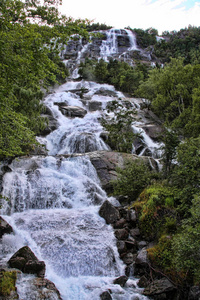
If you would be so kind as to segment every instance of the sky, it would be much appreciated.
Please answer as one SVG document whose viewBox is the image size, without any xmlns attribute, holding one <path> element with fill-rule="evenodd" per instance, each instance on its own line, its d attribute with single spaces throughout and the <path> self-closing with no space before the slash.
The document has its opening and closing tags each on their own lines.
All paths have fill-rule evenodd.
<svg viewBox="0 0 200 300">
<path fill-rule="evenodd" d="M 62 0 L 63 3 L 61 7 L 61 12 L 67 16 L 76 19 L 87 19 L 91 20 L 95 23 L 100 23 L 122 29 L 126 27 L 135 28 L 147 29 L 152 27 L 158 30 L 160 35 L 164 30 L 171 31 L 175 30 L 177 31 L 190 25 L 200 27 L 200 0 L 123 0 L 119 1 L 117 0 L 102 0 L 98 1 L 92 0 Z"/>
</svg>

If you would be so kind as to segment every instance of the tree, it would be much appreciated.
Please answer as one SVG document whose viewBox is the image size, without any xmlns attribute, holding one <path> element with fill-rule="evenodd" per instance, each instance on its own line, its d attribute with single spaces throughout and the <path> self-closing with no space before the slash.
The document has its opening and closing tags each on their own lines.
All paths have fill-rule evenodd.
<svg viewBox="0 0 200 300">
<path fill-rule="evenodd" d="M 0 102 L 1 109 L 0 120 L 1 127 L 0 136 L 0 156 L 11 156 L 23 154 L 34 141 L 34 135 L 39 133 L 46 125 L 44 118 L 40 118 L 43 107 L 41 103 L 43 95 L 41 88 L 47 89 L 48 85 L 52 84 L 65 79 L 68 73 L 64 65 L 61 61 L 59 55 L 61 48 L 61 43 L 66 43 L 71 34 L 78 33 L 87 36 L 87 32 L 84 28 L 86 22 L 79 20 L 74 21 L 70 18 L 61 15 L 56 6 L 59 1 L 49 0 L 44 0 L 42 6 L 38 0 L 28 0 L 24 2 L 19 0 L 6 0 L 1 1 L 0 12 Z"/>
<path fill-rule="evenodd" d="M 110 147 L 114 150 L 118 150 L 116 151 L 131 153 L 133 146 L 133 142 L 136 137 L 138 137 L 138 134 L 134 134 L 131 125 L 134 119 L 134 114 L 136 113 L 133 109 L 129 110 L 128 110 L 121 105 L 118 101 L 112 101 L 107 107 L 108 112 L 112 112 L 114 113 L 112 117 L 108 119 L 103 117 L 101 121 L 102 126 L 105 128 L 108 133 L 108 137 L 107 142 Z"/>
</svg>

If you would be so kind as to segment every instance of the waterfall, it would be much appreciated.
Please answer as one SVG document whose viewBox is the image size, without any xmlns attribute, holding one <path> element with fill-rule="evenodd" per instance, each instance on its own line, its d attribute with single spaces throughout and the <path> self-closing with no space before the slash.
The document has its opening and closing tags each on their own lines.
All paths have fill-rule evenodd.
<svg viewBox="0 0 200 300">
<path fill-rule="evenodd" d="M 2 217 L 14 228 L 14 234 L 4 235 L 0 244 L 0 256 L 4 264 L 21 246 L 28 245 L 39 259 L 45 261 L 46 267 L 46 277 L 53 282 L 59 290 L 63 300 L 99 300 L 101 292 L 112 290 L 112 300 L 147 299 L 137 287 L 137 281 L 134 277 L 129 279 L 125 288 L 112 284 L 115 278 L 125 273 L 125 266 L 119 257 L 113 230 L 98 213 L 100 206 L 108 197 L 102 188 L 96 172 L 88 157 L 84 152 L 109 149 L 101 138 L 102 127 L 99 121 L 102 112 L 98 110 L 90 111 L 86 102 L 75 92 L 82 88 L 86 89 L 85 97 L 89 101 L 100 102 L 104 108 L 111 100 L 125 97 L 119 92 L 115 91 L 114 87 L 109 85 L 102 85 L 92 82 L 75 82 L 71 81 L 61 86 L 45 98 L 44 103 L 51 112 L 52 116 L 58 121 L 58 128 L 45 137 L 38 137 L 39 141 L 47 146 L 49 152 L 48 156 L 19 157 L 13 160 L 9 167 L 11 171 L 4 174 L 2 195 L 10 201 L 4 201 L 1 211 Z M 21 275 L 17 282 L 17 289 L 20 299 L 32 300 L 39 299 L 37 292 L 32 284 L 33 275 Z M 86 114 L 83 118 L 65 116 L 60 109 L 60 105 L 75 106 L 86 110 Z M 102 89 L 116 94 L 115 98 L 98 94 Z M 47 296 L 47 300 L 54 300 L 55 297 Z"/>
<path fill-rule="evenodd" d="M 131 30 L 127 30 L 123 29 L 124 30 L 119 29 L 115 29 L 113 28 L 105 32 L 107 33 L 106 34 L 107 38 L 106 40 L 102 40 L 102 44 L 100 48 L 100 57 L 104 59 L 106 61 L 108 61 L 108 58 L 113 56 L 114 55 L 119 53 L 118 38 L 119 37 L 128 37 L 129 43 L 128 51 L 135 50 L 137 49 L 136 39 L 134 34 L 133 34 Z"/>
</svg>

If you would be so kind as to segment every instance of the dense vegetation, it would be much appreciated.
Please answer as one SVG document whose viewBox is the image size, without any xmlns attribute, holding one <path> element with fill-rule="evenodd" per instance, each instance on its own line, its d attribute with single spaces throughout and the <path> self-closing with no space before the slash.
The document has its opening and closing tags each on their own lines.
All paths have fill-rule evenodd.
<svg viewBox="0 0 200 300">
<path fill-rule="evenodd" d="M 59 54 L 61 42 L 66 42 L 71 34 L 78 33 L 87 37 L 87 32 L 83 27 L 87 25 L 81 20 L 73 21 L 72 19 L 59 15 L 58 10 L 55 6 L 57 1 L 44 1 L 44 5 L 40 5 L 40 1 L 22 1 L 5 0 L 1 1 L 0 16 L 0 99 L 0 158 L 7 156 L 14 156 L 26 153 L 35 142 L 35 134 L 38 134 L 46 125 L 46 120 L 40 117 L 43 108 L 40 102 L 43 96 L 41 88 L 47 88 L 47 86 L 65 78 L 68 74 L 64 64 L 60 61 Z"/>
<path fill-rule="evenodd" d="M 109 62 L 105 62 L 102 58 L 100 61 L 86 59 L 85 62 L 80 64 L 79 74 L 86 80 L 93 80 L 102 83 L 107 83 L 115 86 L 116 89 L 135 95 L 138 87 L 141 81 L 145 80 L 147 78 L 150 67 L 148 65 L 137 62 L 135 67 L 130 66 L 127 62 L 120 62 L 117 60 L 110 60 Z"/>
</svg>

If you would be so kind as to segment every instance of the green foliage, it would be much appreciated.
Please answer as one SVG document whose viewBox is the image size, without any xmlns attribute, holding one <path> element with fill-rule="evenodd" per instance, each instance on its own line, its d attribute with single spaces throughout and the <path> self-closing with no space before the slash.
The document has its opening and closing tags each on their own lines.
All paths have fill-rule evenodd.
<svg viewBox="0 0 200 300">
<path fill-rule="evenodd" d="M 176 151 L 177 147 L 180 142 L 175 132 L 165 129 L 165 130 L 162 136 L 162 142 L 164 143 L 162 147 L 161 146 L 162 152 L 162 160 L 163 166 L 162 168 L 164 177 L 167 178 L 171 173 L 175 158 L 176 158 Z"/>
<path fill-rule="evenodd" d="M 121 195 L 128 196 L 129 200 L 129 202 L 134 201 L 136 200 L 138 196 L 145 187 L 149 184 L 151 177 L 151 173 L 148 166 L 141 160 L 136 160 L 132 161 L 127 161 L 125 166 L 126 167 L 122 169 L 118 168 L 117 171 L 118 175 L 118 179 L 117 180 L 113 182 L 114 192 L 115 195 Z"/>
<path fill-rule="evenodd" d="M 108 104 L 107 108 L 108 112 L 112 112 L 114 113 L 112 117 L 110 118 L 106 117 L 102 117 L 101 122 L 102 125 L 108 133 L 108 138 L 106 142 L 110 146 L 112 150 L 115 150 L 121 152 L 125 152 L 130 153 L 132 152 L 133 142 L 136 137 L 138 137 L 138 134 L 135 134 L 132 129 L 131 125 L 134 119 L 134 116 L 136 113 L 133 109 L 129 110 L 125 107 L 124 107 L 117 101 L 112 101 L 112 102 Z"/>
<path fill-rule="evenodd" d="M 199 110 L 194 109 L 198 103 L 200 75 L 200 65 L 188 65 L 184 66 L 182 57 L 178 59 L 174 59 L 162 69 L 154 69 L 149 72 L 149 78 L 138 87 L 138 94 L 142 97 L 147 98 L 152 101 L 152 108 L 157 115 L 164 121 L 166 125 L 177 131 L 184 136 L 191 136 L 191 130 L 194 136 L 198 134 L 199 124 Z M 194 120 L 195 118 L 195 125 L 192 125 Z"/>
<path fill-rule="evenodd" d="M 185 64 L 194 63 L 200 63 L 199 58 L 199 54 L 200 32 L 200 27 L 189 27 L 181 30 L 177 32 L 165 33 L 164 35 L 166 39 L 154 45 L 154 54 L 164 63 L 169 62 L 171 58 L 171 57 L 176 58 L 180 57 L 184 58 L 184 62 Z"/>
<path fill-rule="evenodd" d="M 105 24 L 96 23 L 92 23 L 88 25 L 87 24 L 86 28 L 88 32 L 95 31 L 104 30 L 108 30 L 112 28 L 112 26 L 108 26 Z"/>
<path fill-rule="evenodd" d="M 144 30 L 142 29 L 138 29 L 134 28 L 133 30 L 136 34 L 137 42 L 138 46 L 142 48 L 147 48 L 149 46 L 155 45 L 157 43 L 156 36 L 157 34 L 158 36 L 158 32 L 157 30 L 152 28 Z"/>
<path fill-rule="evenodd" d="M 200 240 L 200 194 L 195 196 L 190 210 L 191 214 L 191 217 L 184 221 L 181 230 L 178 234 L 174 236 L 173 241 L 172 247 L 174 255 L 172 261 L 174 265 L 179 273 L 181 271 L 185 273 L 188 282 L 192 282 L 194 284 L 200 284 L 200 254 L 199 250 Z"/>
<path fill-rule="evenodd" d="M 174 269 L 171 264 L 173 256 L 172 245 L 172 238 L 168 235 L 162 235 L 159 240 L 158 244 L 157 244 L 153 247 L 148 249 L 147 252 L 148 252 L 148 256 L 152 264 L 160 269 L 168 275 L 172 275 L 170 276 L 173 277 Z"/>
<path fill-rule="evenodd" d="M 4 270 L 0 271 L 0 296 L 5 297 L 10 295 L 12 291 L 15 291 L 16 289 L 15 285 L 17 277 L 17 275 L 16 271 L 2 271 Z"/>
<path fill-rule="evenodd" d="M 105 62 L 102 58 L 99 62 L 92 60 L 86 59 L 85 62 L 80 64 L 79 74 L 86 80 L 95 80 L 101 83 L 106 83 L 114 85 L 116 89 L 129 93 L 134 95 L 140 83 L 140 81 L 147 77 L 149 67 L 140 63 L 136 63 L 138 64 L 134 68 L 127 63 L 123 62 L 120 62 L 116 60 L 110 60 L 109 63 Z"/>
<path fill-rule="evenodd" d="M 200 176 L 199 172 L 200 168 L 200 151 L 199 153 L 200 145 L 200 137 L 198 138 L 191 138 L 186 140 L 178 146 L 177 151 L 177 164 L 172 173 L 171 178 L 171 184 L 177 188 L 177 197 L 179 200 L 179 209 L 183 215 L 187 216 L 193 199 L 195 195 L 199 193 L 200 180 Z"/>
<path fill-rule="evenodd" d="M 50 85 L 64 80 L 68 74 L 64 65 L 60 60 L 59 53 L 61 49 L 61 44 L 66 42 L 71 34 L 78 33 L 87 36 L 86 30 L 81 26 L 86 23 L 80 20 L 75 21 L 59 14 L 57 6 L 59 1 L 44 1 L 42 6 L 39 1 L 22 1 L 7 0 L 1 1 L 0 16 L 0 104 L 1 108 L 0 117 L 0 157 L 20 155 L 26 153 L 32 143 L 35 143 L 34 135 L 37 134 L 46 127 L 46 120 L 40 116 L 43 109 L 41 102 L 43 95 L 41 88 L 46 88 Z"/>
<path fill-rule="evenodd" d="M 139 215 L 139 224 L 142 234 L 148 239 L 158 239 L 162 234 L 173 233 L 176 229 L 176 212 L 174 208 L 174 194 L 173 190 L 166 186 L 156 183 L 158 184 L 151 185 L 145 189 L 143 191 L 140 195 L 138 199 L 132 206 L 138 211 Z"/>
</svg>

